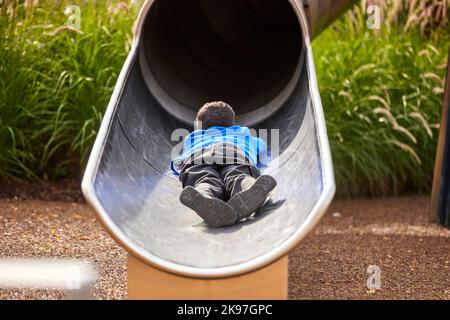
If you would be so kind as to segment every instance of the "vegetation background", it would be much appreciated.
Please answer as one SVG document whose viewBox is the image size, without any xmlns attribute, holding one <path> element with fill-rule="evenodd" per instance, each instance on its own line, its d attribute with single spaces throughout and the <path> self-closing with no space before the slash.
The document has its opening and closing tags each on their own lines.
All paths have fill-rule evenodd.
<svg viewBox="0 0 450 320">
<path fill-rule="evenodd" d="M 446 66 L 450 41 L 449 0 L 390 0 L 378 2 L 382 9 L 382 24 L 380 30 L 367 29 L 366 1 L 361 2 L 319 36 L 313 43 L 318 77 L 335 167 L 338 195 L 346 197 L 392 195 L 408 192 L 426 192 L 430 190 L 443 95 Z M 133 23 L 143 0 L 115 1 L 84 1 L 0 0 L 0 156 L 0 179 L 54 179 L 78 177 L 97 132 L 116 80 L 131 44 Z M 81 30 L 66 27 L 65 7 L 74 3 L 81 6 Z"/>
</svg>

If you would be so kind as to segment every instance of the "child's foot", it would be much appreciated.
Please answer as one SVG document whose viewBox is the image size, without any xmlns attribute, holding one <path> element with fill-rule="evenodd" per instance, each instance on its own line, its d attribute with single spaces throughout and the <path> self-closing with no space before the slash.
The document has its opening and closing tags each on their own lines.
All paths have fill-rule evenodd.
<svg viewBox="0 0 450 320">
<path fill-rule="evenodd" d="M 182 190 L 180 197 L 180 202 L 193 210 L 210 225 L 218 227 L 231 225 L 237 222 L 238 216 L 234 209 L 228 204 L 220 199 L 208 197 L 203 195 L 193 187 L 189 186 Z"/>
<path fill-rule="evenodd" d="M 252 214 L 258 209 L 263 206 L 269 194 L 276 186 L 276 180 L 272 177 L 268 175 L 263 175 L 258 178 L 250 188 L 236 194 L 227 202 L 238 214 L 238 220 L 240 220 L 248 217 Z"/>
</svg>

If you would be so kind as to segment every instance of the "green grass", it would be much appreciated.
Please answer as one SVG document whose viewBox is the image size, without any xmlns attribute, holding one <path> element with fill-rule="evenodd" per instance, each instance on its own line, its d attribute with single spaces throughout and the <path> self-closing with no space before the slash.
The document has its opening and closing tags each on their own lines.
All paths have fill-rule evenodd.
<svg viewBox="0 0 450 320">
<path fill-rule="evenodd" d="M 22 2 L 16 1 L 2 1 L 0 5 L 0 54 L 2 61 L 0 68 L 0 176 L 5 177 L 17 176 L 54 178 L 67 175 L 72 167 L 76 170 L 92 144 L 122 64 L 126 57 L 132 34 L 131 27 L 136 16 L 139 5 L 133 7 L 117 6 L 118 1 L 77 1 L 81 8 L 81 33 L 63 27 L 68 18 L 63 12 L 67 5 L 63 2 L 58 4 L 53 1 L 39 1 L 38 6 L 25 8 Z M 116 9 L 116 13 L 108 13 L 109 8 Z"/>
<path fill-rule="evenodd" d="M 397 194 L 403 192 L 426 192 L 430 189 L 442 99 L 442 92 L 450 34 L 448 25 L 437 32 L 412 27 L 406 33 L 402 26 L 409 17 L 404 14 L 378 32 L 367 30 L 362 12 L 355 9 L 350 20 L 349 14 L 326 31 L 313 43 L 318 77 L 335 167 L 339 196 L 352 196 Z M 131 29 L 141 2 L 128 6 L 119 1 L 71 1 L 81 5 L 81 33 L 62 28 L 67 20 L 64 10 L 69 1 L 39 1 L 38 6 L 25 8 L 22 1 L 0 1 L 0 134 L 0 177 L 57 178 L 78 173 L 97 133 L 104 111 L 129 48 L 132 35 Z"/>
<path fill-rule="evenodd" d="M 384 26 L 380 31 L 373 31 L 365 28 L 364 17 L 356 15 L 356 23 L 350 23 L 348 16 L 337 22 L 314 41 L 313 45 L 319 85 L 326 118 L 335 169 L 338 194 L 345 197 L 389 195 L 407 192 L 428 192 L 431 186 L 438 129 L 443 101 L 443 88 L 450 37 L 448 28 L 423 39 L 417 29 L 405 33 L 401 27 L 393 25 L 388 28 Z"/>
</svg>

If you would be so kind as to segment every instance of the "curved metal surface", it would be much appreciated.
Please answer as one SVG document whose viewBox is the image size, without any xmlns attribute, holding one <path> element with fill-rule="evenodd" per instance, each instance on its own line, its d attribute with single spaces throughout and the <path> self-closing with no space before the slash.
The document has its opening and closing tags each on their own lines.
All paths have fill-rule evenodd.
<svg viewBox="0 0 450 320">
<path fill-rule="evenodd" d="M 114 238 L 130 252 L 147 263 L 167 271 L 187 276 L 208 278 L 225 277 L 245 273 L 263 267 L 284 255 L 301 241 L 320 219 L 332 199 L 335 189 L 333 170 L 322 108 L 318 91 L 306 19 L 301 1 L 291 0 L 291 5 L 298 19 L 302 32 L 300 39 L 302 49 L 297 64 L 298 74 L 289 95 L 275 113 L 253 127 L 279 130 L 279 156 L 273 158 L 265 172 L 273 175 L 279 181 L 270 204 L 256 214 L 254 218 L 231 227 L 216 229 L 205 226 L 197 215 L 179 203 L 178 199 L 182 186 L 170 172 L 169 164 L 172 148 L 180 141 L 172 141 L 171 136 L 174 129 L 187 127 L 163 107 L 153 91 L 149 91 L 139 59 L 140 31 L 153 1 L 147 1 L 141 11 L 133 47 L 120 75 L 89 160 L 82 185 L 83 192 L 87 200 L 95 209 L 101 222 Z M 274 147 L 270 138 L 269 145 Z"/>
<path fill-rule="evenodd" d="M 297 80 L 300 66 L 298 62 L 302 47 L 300 27 L 297 18 L 288 1 L 265 1 L 263 6 L 260 0 L 225 1 L 221 0 L 166 0 L 155 2 L 142 17 L 139 45 L 139 61 L 146 84 L 161 106 L 177 119 L 189 125 L 193 123 L 197 109 L 206 102 L 220 98 L 233 105 L 238 114 L 238 122 L 244 125 L 253 126 L 276 112 L 291 94 Z"/>
<path fill-rule="evenodd" d="M 306 13 L 310 26 L 310 32 L 311 38 L 315 38 L 317 36 L 336 19 L 340 16 L 353 5 L 358 1 L 356 0 L 304 0 L 304 4 Z"/>
</svg>

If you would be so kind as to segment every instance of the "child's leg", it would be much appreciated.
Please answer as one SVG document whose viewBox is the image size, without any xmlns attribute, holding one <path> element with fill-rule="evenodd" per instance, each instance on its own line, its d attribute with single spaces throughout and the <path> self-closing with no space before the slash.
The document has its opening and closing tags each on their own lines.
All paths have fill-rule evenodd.
<svg viewBox="0 0 450 320">
<path fill-rule="evenodd" d="M 243 164 L 232 164 L 221 167 L 220 176 L 223 180 L 224 188 L 224 200 L 228 200 L 238 193 L 248 189 L 253 185 L 257 178 L 261 175 L 258 169 L 249 165 Z"/>
<path fill-rule="evenodd" d="M 269 194 L 276 187 L 276 182 L 274 178 L 268 175 L 264 175 L 260 176 L 259 170 L 255 167 L 247 165 L 229 165 L 223 167 L 221 173 L 225 186 L 226 194 L 229 198 L 228 204 L 229 204 L 234 208 L 238 215 L 239 220 L 249 217 L 252 214 L 264 204 Z"/>
<path fill-rule="evenodd" d="M 237 221 L 237 214 L 232 207 L 222 200 L 224 187 L 221 179 L 219 173 L 215 170 L 215 166 L 203 164 L 191 165 L 183 168 L 180 175 L 180 179 L 184 188 L 180 196 L 180 201 L 193 210 L 209 224 L 213 226 L 225 226 L 233 224 Z"/>
<path fill-rule="evenodd" d="M 223 199 L 224 184 L 223 183 L 219 173 L 214 165 L 202 164 L 191 164 L 182 169 L 179 177 L 184 189 L 188 186 L 192 186 L 205 196 L 213 198 Z"/>
</svg>

